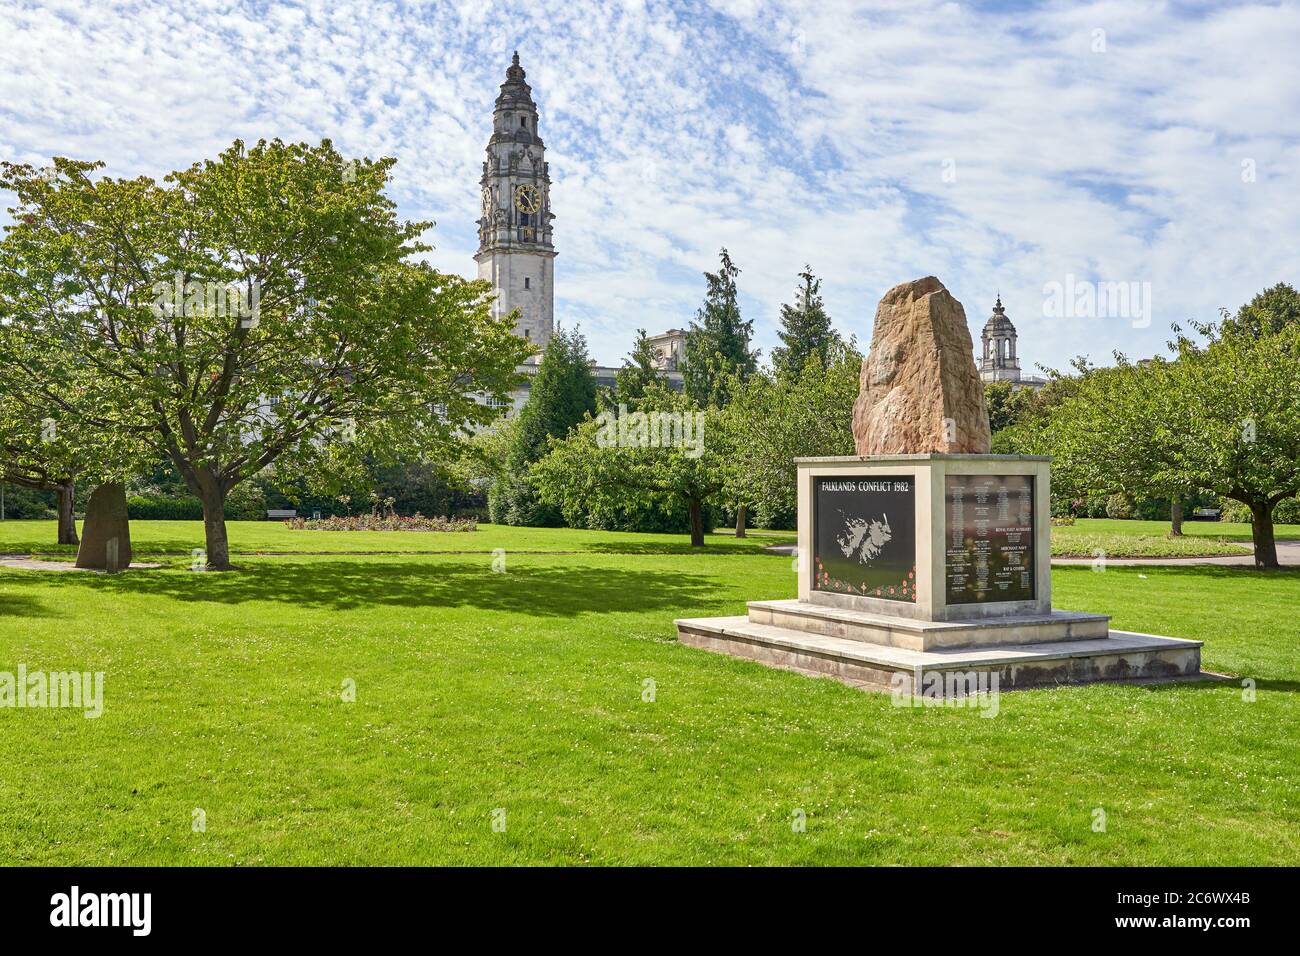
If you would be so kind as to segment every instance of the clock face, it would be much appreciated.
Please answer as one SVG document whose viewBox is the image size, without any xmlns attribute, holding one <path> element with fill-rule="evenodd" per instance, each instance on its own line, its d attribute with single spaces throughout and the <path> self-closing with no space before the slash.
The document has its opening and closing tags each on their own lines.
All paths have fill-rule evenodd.
<svg viewBox="0 0 1300 956">
<path fill-rule="evenodd" d="M 492 190 L 488 187 L 484 187 L 481 192 L 482 209 L 485 216 L 489 215 L 492 209 Z"/>
<path fill-rule="evenodd" d="M 537 213 L 541 207 L 541 195 L 537 187 L 530 184 L 517 185 L 514 191 L 514 202 L 517 209 L 525 213 Z"/>
</svg>

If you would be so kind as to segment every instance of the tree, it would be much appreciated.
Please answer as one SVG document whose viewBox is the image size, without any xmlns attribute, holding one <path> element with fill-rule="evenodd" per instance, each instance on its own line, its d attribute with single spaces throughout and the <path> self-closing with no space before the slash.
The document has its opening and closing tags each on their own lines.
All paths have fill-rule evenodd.
<svg viewBox="0 0 1300 956">
<path fill-rule="evenodd" d="M 1072 484 L 1103 492 L 1151 489 L 1167 495 L 1198 488 L 1244 503 L 1251 511 L 1255 564 L 1266 569 L 1279 567 L 1273 533 L 1273 510 L 1277 503 L 1300 492 L 1300 324 L 1292 324 L 1259 339 L 1237 327 L 1217 330 L 1212 325 L 1195 327 L 1208 340 L 1200 345 L 1179 332 L 1172 359 L 1158 358 L 1135 366 L 1121 360 L 1116 368 L 1091 371 L 1078 379 L 1075 393 L 1055 408 L 1044 434 L 1056 459 L 1054 470 Z"/>
<path fill-rule="evenodd" d="M 1016 424 L 1030 412 L 1034 396 L 1033 389 L 1024 387 L 1018 388 L 1008 381 L 994 381 L 983 384 L 989 418 L 990 431 L 995 433 Z"/>
<path fill-rule="evenodd" d="M 650 388 L 665 381 L 665 375 L 653 365 L 655 358 L 644 329 L 638 329 L 635 343 L 632 351 L 615 375 L 615 383 L 611 404 L 616 407 L 621 404 L 635 409 Z"/>
<path fill-rule="evenodd" d="M 571 521 L 594 506 L 613 512 L 623 507 L 658 507 L 670 513 L 687 511 L 692 547 L 705 546 L 705 507 L 715 501 L 724 484 L 716 444 L 709 439 L 717 412 L 698 409 L 686 396 L 662 386 L 651 386 L 644 397 L 641 409 L 624 418 L 609 411 L 587 419 L 562 440 L 552 440 L 549 453 L 533 467 L 540 498 L 560 508 Z"/>
<path fill-rule="evenodd" d="M 1274 334 L 1289 325 L 1300 324 L 1300 294 L 1287 283 L 1279 283 L 1255 295 L 1250 302 L 1242 306 L 1234 316 L 1224 315 L 1221 325 L 1225 334 L 1239 331 L 1256 338 L 1269 334 Z"/>
<path fill-rule="evenodd" d="M 57 178 L 41 177 L 29 166 L 2 164 L 0 184 L 17 193 L 21 205 L 0 246 L 0 303 L 11 327 L 0 361 L 20 367 L 27 386 L 53 407 L 83 414 L 88 427 L 141 441 L 151 454 L 168 459 L 203 505 L 208 568 L 230 569 L 223 505 L 230 490 L 274 464 L 284 473 L 327 471 L 367 457 L 378 464 L 416 457 L 440 458 L 459 432 L 490 422 L 499 412 L 474 401 L 474 393 L 505 397 L 529 346 L 513 333 L 510 317 L 491 318 L 488 284 L 442 275 L 414 257 L 430 248 L 418 238 L 431 224 L 399 222 L 384 191 L 394 159 L 345 161 L 326 140 L 317 146 L 276 141 L 232 148 L 163 180 L 90 178 L 102 164 L 56 159 Z M 83 392 L 74 403 L 58 385 L 69 354 L 86 368 Z"/>
<path fill-rule="evenodd" d="M 855 446 L 852 430 L 852 409 L 858 393 L 862 356 L 854 343 L 832 345 L 827 366 L 823 367 L 816 355 L 810 356 L 798 373 L 761 373 L 731 385 L 732 401 L 718 413 L 716 429 L 725 479 L 725 499 L 738 507 L 753 506 L 760 524 L 770 527 L 792 521 L 797 509 L 795 459 L 801 457 L 853 455 Z"/>
<path fill-rule="evenodd" d="M 59 544 L 79 544 L 74 513 L 75 482 L 74 465 L 67 454 L 67 445 L 54 445 L 58 433 L 13 400 L 13 396 L 0 390 L 0 480 L 29 489 L 54 492 L 57 496 L 57 540 Z"/>
<path fill-rule="evenodd" d="M 772 350 L 772 363 L 777 372 L 800 374 L 809 358 L 815 357 L 824 370 L 831 362 L 835 347 L 841 343 L 839 335 L 833 329 L 819 292 L 821 282 L 811 272 L 810 266 L 806 266 L 804 272 L 800 274 L 801 284 L 796 293 L 796 303 L 783 305 L 781 309 L 781 329 L 778 333 L 783 345 Z"/>
<path fill-rule="evenodd" d="M 575 426 L 597 410 L 597 390 L 585 339 L 577 329 L 570 331 L 560 328 L 548 343 L 530 389 L 529 398 L 520 412 L 505 463 L 505 472 L 493 486 L 490 497 L 493 520 L 514 525 L 554 525 L 560 522 L 559 512 L 539 500 L 529 481 L 530 467 L 547 453 L 550 439 L 564 437 Z"/>
<path fill-rule="evenodd" d="M 704 273 L 707 285 L 705 301 L 686 333 L 682 374 L 686 394 L 700 406 L 720 407 L 727 402 L 727 385 L 733 375 L 745 379 L 757 368 L 757 352 L 751 351 L 752 323 L 742 319 L 738 302 L 736 279 L 740 271 L 732 262 L 724 247 L 720 254 L 720 267 L 717 273 Z"/>
</svg>

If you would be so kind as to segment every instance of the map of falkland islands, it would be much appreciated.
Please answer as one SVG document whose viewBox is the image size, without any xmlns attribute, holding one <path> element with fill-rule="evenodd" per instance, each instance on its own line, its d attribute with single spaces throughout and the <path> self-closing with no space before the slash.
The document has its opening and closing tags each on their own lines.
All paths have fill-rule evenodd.
<svg viewBox="0 0 1300 956">
<path fill-rule="evenodd" d="M 880 555 L 886 543 L 892 539 L 892 533 L 886 513 L 881 518 L 869 520 L 853 517 L 846 520 L 844 532 L 837 537 L 836 541 L 843 555 L 850 560 L 856 559 L 860 564 L 868 564 Z"/>
</svg>

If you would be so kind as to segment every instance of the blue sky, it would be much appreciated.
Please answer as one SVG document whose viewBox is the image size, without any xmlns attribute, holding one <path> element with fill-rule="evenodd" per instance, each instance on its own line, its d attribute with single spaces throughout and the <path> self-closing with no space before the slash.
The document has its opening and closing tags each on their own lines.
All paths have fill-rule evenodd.
<svg viewBox="0 0 1300 956">
<path fill-rule="evenodd" d="M 244 138 L 332 139 L 345 154 L 398 157 L 394 194 L 405 217 L 436 220 L 434 262 L 442 269 L 473 275 L 479 176 L 492 105 L 512 50 L 518 49 L 538 102 L 554 186 L 557 319 L 584 328 L 597 359 L 616 363 L 640 326 L 655 331 L 689 322 L 723 244 L 741 268 L 742 304 L 765 354 L 776 342 L 777 315 L 805 261 L 822 277 L 827 306 L 840 329 L 868 342 L 876 304 L 890 285 L 933 273 L 962 301 L 976 337 L 998 290 L 1020 331 L 1022 363 L 1061 367 L 1076 353 L 1105 362 L 1114 348 L 1138 357 L 1162 350 L 1171 322 L 1209 318 L 1279 280 L 1300 284 L 1300 9 L 1296 4 L 801 2 L 730 0 L 699 2 L 242 3 L 201 0 L 173 3 L 0 2 L 0 159 L 44 162 L 53 154 L 105 160 L 111 175 L 164 174 Z M 1046 285 L 1074 281 L 1149 283 L 1151 316 L 1046 315 Z"/>
</svg>

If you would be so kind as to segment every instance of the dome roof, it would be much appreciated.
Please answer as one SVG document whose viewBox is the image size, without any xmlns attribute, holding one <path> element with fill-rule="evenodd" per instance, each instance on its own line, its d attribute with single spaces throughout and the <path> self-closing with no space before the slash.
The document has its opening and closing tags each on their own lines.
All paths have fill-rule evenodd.
<svg viewBox="0 0 1300 956">
<path fill-rule="evenodd" d="M 993 309 L 993 313 L 986 322 L 983 330 L 985 335 L 994 335 L 1003 334 L 1016 335 L 1015 328 L 1011 321 L 1006 315 L 999 295 Z"/>
</svg>

